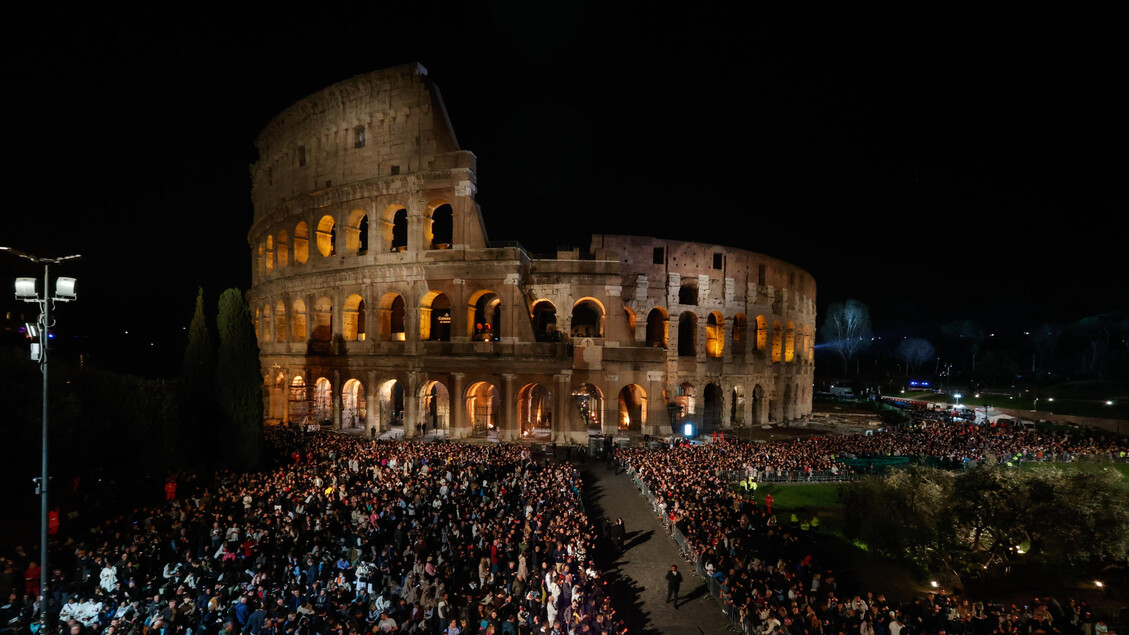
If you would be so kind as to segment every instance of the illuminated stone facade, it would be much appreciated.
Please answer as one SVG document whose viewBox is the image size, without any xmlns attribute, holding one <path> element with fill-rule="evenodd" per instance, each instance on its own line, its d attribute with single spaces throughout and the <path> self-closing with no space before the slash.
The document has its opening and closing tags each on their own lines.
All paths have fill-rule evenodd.
<svg viewBox="0 0 1129 635">
<path fill-rule="evenodd" d="M 506 440 L 535 437 L 581 441 L 591 432 L 668 434 L 690 422 L 705 432 L 797 419 L 811 413 L 816 284 L 810 275 L 797 267 L 757 253 L 726 247 L 642 237 L 595 234 L 589 248 L 536 257 L 517 244 L 491 244 L 476 201 L 476 157 L 458 146 L 438 92 L 420 65 L 407 65 L 355 77 L 304 99 L 277 116 L 257 138 L 260 159 L 252 166 L 254 221 L 249 233 L 254 281 L 248 296 L 259 336 L 268 418 L 382 430 L 401 424 L 409 437 L 425 426 L 456 438 L 487 435 Z"/>
</svg>

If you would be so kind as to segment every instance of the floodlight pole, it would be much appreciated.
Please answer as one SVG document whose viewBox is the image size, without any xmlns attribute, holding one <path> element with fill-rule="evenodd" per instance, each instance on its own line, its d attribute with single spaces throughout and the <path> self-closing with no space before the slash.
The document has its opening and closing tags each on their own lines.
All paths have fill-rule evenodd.
<svg viewBox="0 0 1129 635">
<path fill-rule="evenodd" d="M 39 352 L 39 361 L 42 378 L 42 416 L 41 471 L 39 490 L 41 500 L 40 565 L 39 613 L 42 629 L 49 630 L 47 611 L 48 549 L 48 482 L 48 353 L 51 303 L 55 300 L 70 301 L 73 297 L 51 297 L 50 290 L 49 268 L 51 264 L 57 264 L 63 261 L 77 259 L 80 255 L 74 255 L 57 258 L 42 258 L 6 247 L 0 247 L 0 251 L 7 251 L 43 266 L 43 278 L 44 284 L 42 297 L 37 292 L 33 298 L 20 298 L 39 305 L 40 313 L 38 318 L 40 343 Z"/>
</svg>

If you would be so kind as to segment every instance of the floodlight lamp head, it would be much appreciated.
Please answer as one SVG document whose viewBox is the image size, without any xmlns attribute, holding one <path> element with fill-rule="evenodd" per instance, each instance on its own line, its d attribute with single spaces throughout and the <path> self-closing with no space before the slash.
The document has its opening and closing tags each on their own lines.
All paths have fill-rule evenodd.
<svg viewBox="0 0 1129 635">
<path fill-rule="evenodd" d="M 21 277 L 16 279 L 15 284 L 15 296 L 17 300 L 22 300 L 28 302 L 35 302 L 39 300 L 36 294 L 36 279 L 31 277 Z"/>
<path fill-rule="evenodd" d="M 57 301 L 71 301 L 77 299 L 76 288 L 76 279 L 69 277 L 59 277 L 56 282 L 56 291 L 54 299 Z"/>
</svg>

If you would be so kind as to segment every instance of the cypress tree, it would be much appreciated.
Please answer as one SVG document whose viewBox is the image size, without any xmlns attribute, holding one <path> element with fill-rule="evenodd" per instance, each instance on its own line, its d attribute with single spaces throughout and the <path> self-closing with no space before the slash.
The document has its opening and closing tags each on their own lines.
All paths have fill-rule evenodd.
<svg viewBox="0 0 1129 635">
<path fill-rule="evenodd" d="M 260 373 L 259 350 L 250 311 L 239 290 L 233 288 L 225 291 L 220 295 L 217 322 L 219 345 L 216 372 L 216 393 L 225 425 L 220 441 L 227 448 L 231 467 L 241 470 L 251 470 L 257 468 L 261 452 L 263 415 L 263 381 Z"/>
<path fill-rule="evenodd" d="M 178 453 L 181 462 L 187 464 L 200 458 L 209 439 L 214 439 L 216 430 L 215 378 L 216 366 L 216 354 L 212 336 L 205 318 L 203 289 L 199 287 L 195 307 L 188 333 L 188 338 L 178 384 L 178 399 L 180 428 L 177 438 Z"/>
</svg>

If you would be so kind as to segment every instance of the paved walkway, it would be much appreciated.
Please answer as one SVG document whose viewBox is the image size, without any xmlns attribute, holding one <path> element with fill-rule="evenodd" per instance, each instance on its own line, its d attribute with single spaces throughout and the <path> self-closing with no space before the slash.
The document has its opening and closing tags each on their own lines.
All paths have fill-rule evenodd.
<svg viewBox="0 0 1129 635">
<path fill-rule="evenodd" d="M 692 575 L 692 565 L 683 559 L 675 542 L 670 538 L 649 504 L 627 475 L 606 469 L 604 461 L 593 460 L 579 466 L 585 478 L 585 504 L 590 515 L 595 518 L 602 514 L 612 523 L 617 518 L 623 518 L 627 536 L 623 554 L 606 554 L 605 562 L 606 578 L 631 633 L 651 635 L 707 635 L 728 633 L 729 622 L 715 599 L 711 597 L 702 578 Z M 674 563 L 684 575 L 678 608 L 665 602 L 666 592 L 665 574 Z"/>
</svg>

